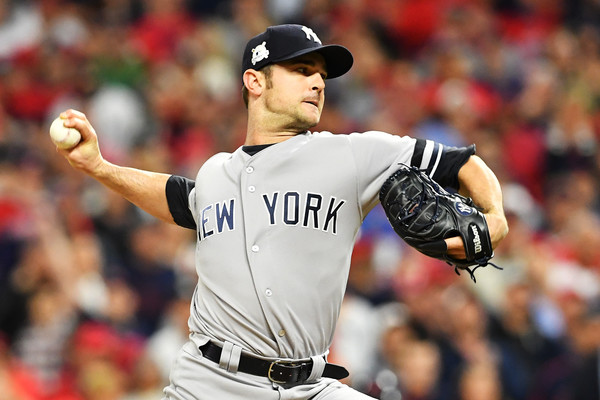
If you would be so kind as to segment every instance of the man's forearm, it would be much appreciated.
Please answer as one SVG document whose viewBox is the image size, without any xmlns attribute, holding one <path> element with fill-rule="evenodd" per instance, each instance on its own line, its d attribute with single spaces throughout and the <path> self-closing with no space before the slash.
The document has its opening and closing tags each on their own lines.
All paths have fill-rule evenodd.
<svg viewBox="0 0 600 400">
<path fill-rule="evenodd" d="M 491 169 L 486 165 L 482 159 L 477 156 L 471 156 L 468 162 L 460 169 L 458 177 L 460 184 L 460 193 L 466 196 L 471 197 L 476 205 L 481 208 L 486 217 L 490 231 L 492 242 L 494 248 L 505 237 L 508 232 L 508 227 L 504 213 L 503 206 L 503 199 L 500 184 L 497 178 Z"/>
<path fill-rule="evenodd" d="M 171 175 L 161 173 L 151 172 L 133 168 L 117 166 L 107 161 L 103 161 L 98 167 L 87 173 L 92 177 L 110 189 L 118 193 L 131 202 L 148 213 L 161 220 L 170 223 L 174 223 L 173 219 L 168 206 L 165 189 L 167 181 Z"/>
<path fill-rule="evenodd" d="M 107 187 L 116 192 L 140 208 L 159 219 L 169 223 L 174 223 L 168 204 L 166 196 L 166 183 L 170 175 L 146 171 L 133 168 L 118 166 L 107 161 L 102 157 L 98 143 L 98 139 L 94 129 L 83 112 L 69 109 L 59 115 L 64 121 L 65 128 L 73 128 L 80 132 L 81 140 L 75 147 L 68 149 L 62 149 L 57 147 L 57 151 L 63 155 L 74 168 L 83 172 L 94 178 Z"/>
</svg>

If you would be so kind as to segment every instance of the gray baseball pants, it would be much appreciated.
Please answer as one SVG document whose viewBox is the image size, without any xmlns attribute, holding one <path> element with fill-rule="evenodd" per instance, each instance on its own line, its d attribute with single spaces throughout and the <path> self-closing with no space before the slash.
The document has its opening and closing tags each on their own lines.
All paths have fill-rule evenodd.
<svg viewBox="0 0 600 400">
<path fill-rule="evenodd" d="M 373 398 L 361 393 L 334 379 L 322 378 L 313 382 L 286 388 L 274 384 L 266 377 L 261 377 L 239 372 L 232 373 L 222 368 L 216 363 L 203 357 L 196 344 L 189 340 L 181 349 L 171 371 L 170 385 L 165 388 L 163 400 L 307 400 L 375 400 Z"/>
</svg>

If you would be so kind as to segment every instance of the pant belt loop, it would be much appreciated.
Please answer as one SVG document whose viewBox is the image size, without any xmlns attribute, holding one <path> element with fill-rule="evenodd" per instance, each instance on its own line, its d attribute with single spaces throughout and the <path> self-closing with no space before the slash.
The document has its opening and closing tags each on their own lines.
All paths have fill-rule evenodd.
<svg viewBox="0 0 600 400">
<path fill-rule="evenodd" d="M 326 362 L 323 356 L 313 356 L 311 357 L 312 363 L 313 363 L 311 372 L 308 378 L 307 377 L 307 382 L 310 382 L 315 381 L 320 378 L 321 378 L 326 364 Z"/>
<path fill-rule="evenodd" d="M 236 373 L 238 370 L 239 364 L 241 357 L 242 348 L 240 346 L 234 345 L 233 346 L 230 358 L 228 369 L 229 372 Z"/>
<path fill-rule="evenodd" d="M 222 348 L 222 350 L 219 363 L 219 367 L 223 369 L 228 370 L 230 361 L 231 353 L 233 348 L 233 344 L 229 342 L 224 342 Z"/>
</svg>

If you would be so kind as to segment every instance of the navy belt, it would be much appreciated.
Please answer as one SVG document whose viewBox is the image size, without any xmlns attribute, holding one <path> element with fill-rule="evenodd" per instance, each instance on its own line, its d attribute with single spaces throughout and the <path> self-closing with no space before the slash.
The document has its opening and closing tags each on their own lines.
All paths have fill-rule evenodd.
<svg viewBox="0 0 600 400">
<path fill-rule="evenodd" d="M 279 384 L 297 384 L 304 383 L 309 377 L 312 371 L 313 365 L 312 360 L 302 361 L 289 361 L 283 360 L 269 361 L 249 356 L 242 354 L 239 362 L 238 371 L 258 376 L 266 377 L 273 382 Z M 220 361 L 222 351 L 221 347 L 209 341 L 209 342 L 199 348 L 204 357 L 218 364 Z M 344 367 L 326 362 L 322 376 L 337 379 L 342 379 L 350 375 Z"/>
</svg>

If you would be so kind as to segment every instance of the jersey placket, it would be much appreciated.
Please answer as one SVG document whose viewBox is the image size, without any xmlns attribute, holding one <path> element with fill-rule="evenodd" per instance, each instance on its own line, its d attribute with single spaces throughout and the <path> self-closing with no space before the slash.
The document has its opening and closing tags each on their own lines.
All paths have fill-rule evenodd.
<svg viewBox="0 0 600 400">
<path fill-rule="evenodd" d="M 273 338 L 276 340 L 280 349 L 286 346 L 281 342 L 286 334 L 285 329 L 277 321 L 277 298 L 282 294 L 276 292 L 275 283 L 272 279 L 272 275 L 268 269 L 270 264 L 265 251 L 268 244 L 263 241 L 267 235 L 268 225 L 258 219 L 263 215 L 256 212 L 263 208 L 260 182 L 264 182 L 265 177 L 264 168 L 257 167 L 256 159 L 254 158 L 244 166 L 241 175 L 241 190 L 245 236 L 246 240 L 246 249 L 248 262 L 256 293 Z"/>
</svg>

